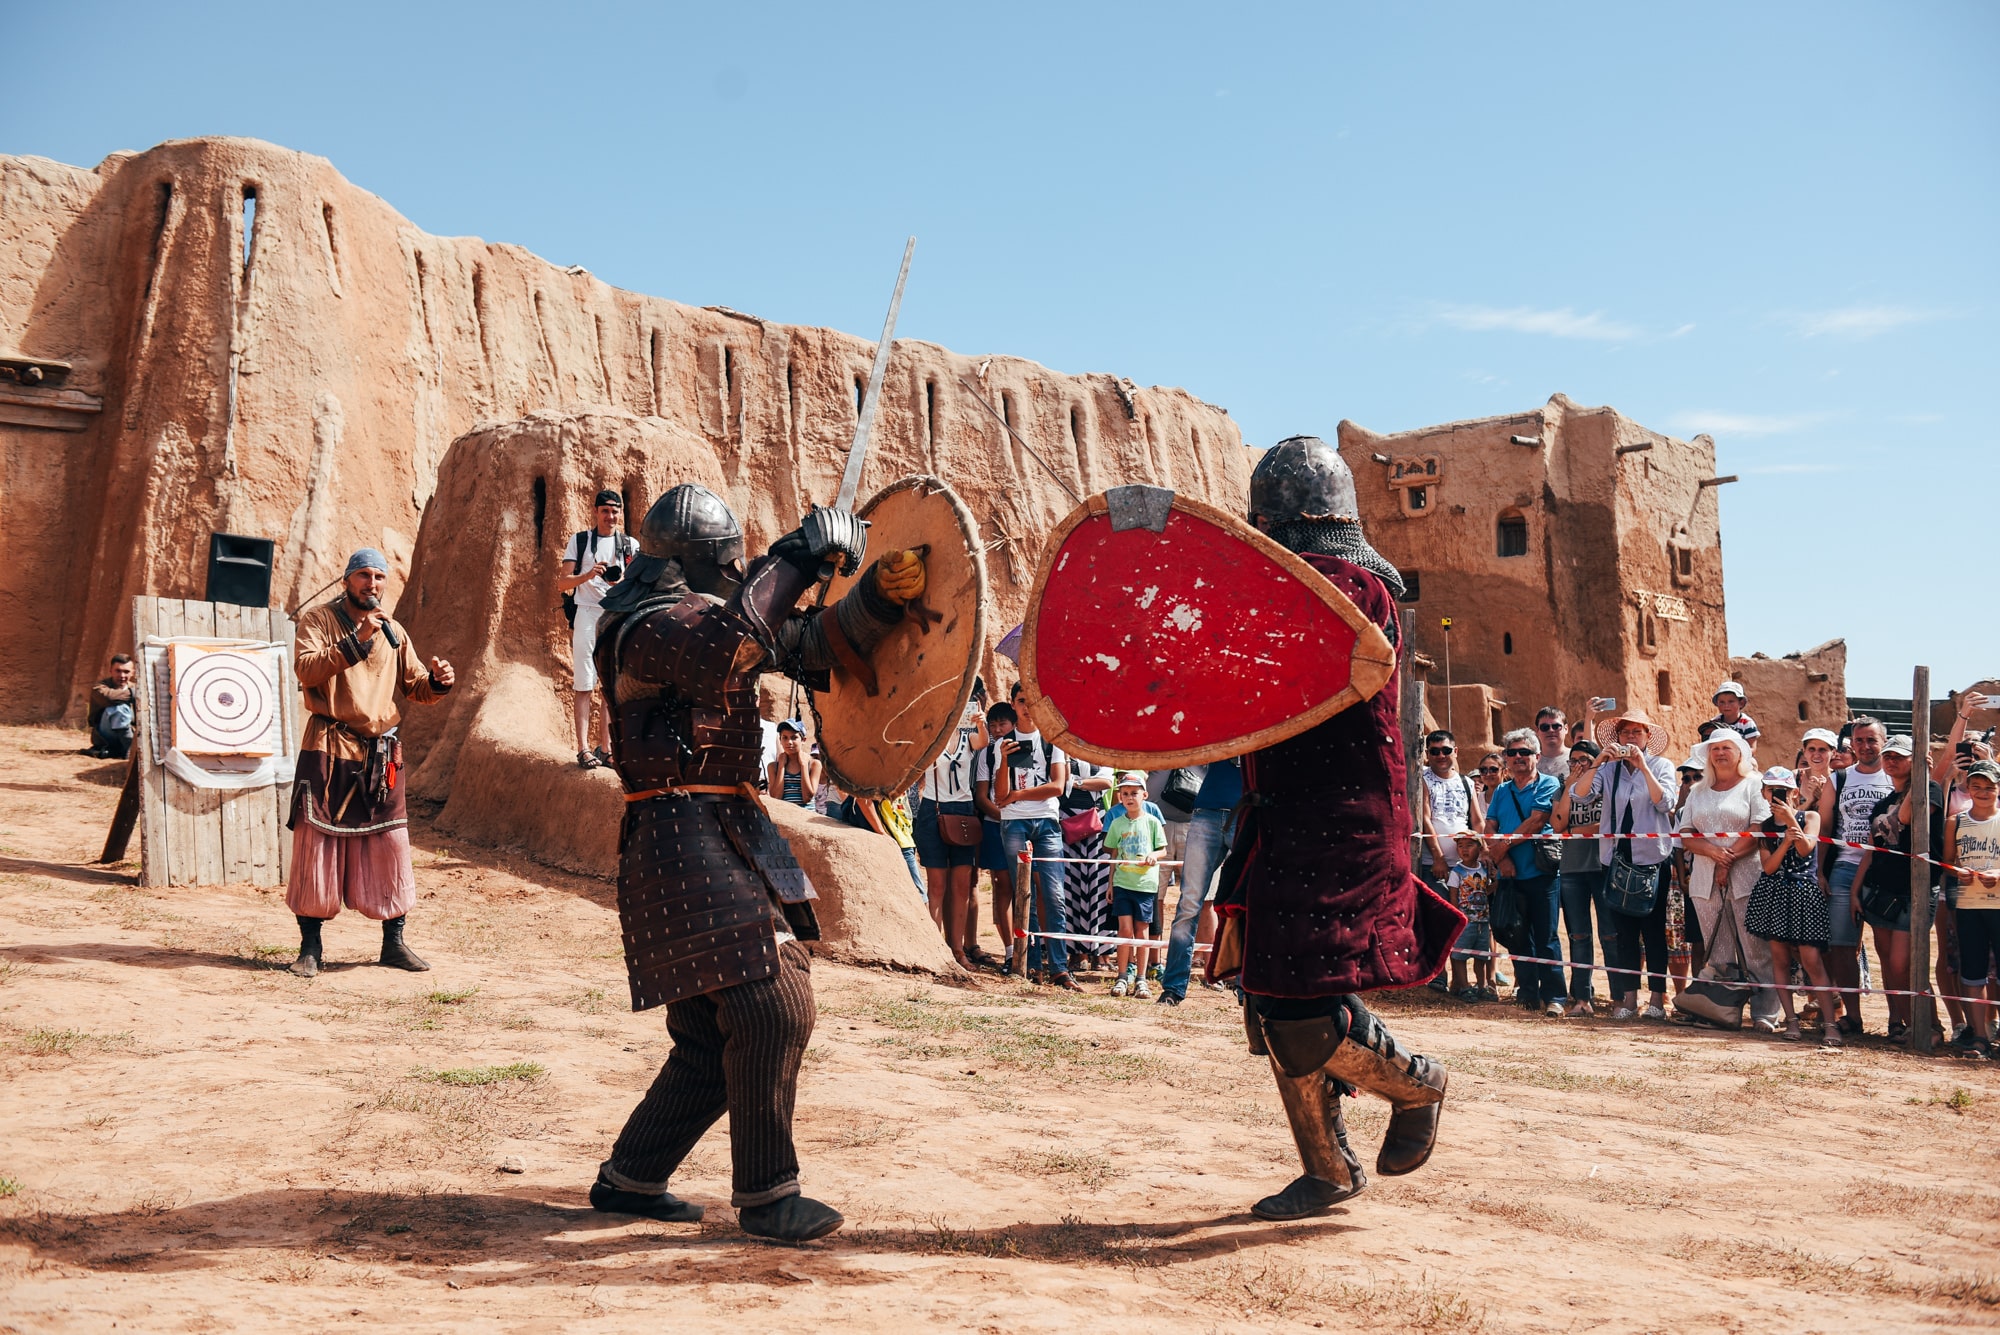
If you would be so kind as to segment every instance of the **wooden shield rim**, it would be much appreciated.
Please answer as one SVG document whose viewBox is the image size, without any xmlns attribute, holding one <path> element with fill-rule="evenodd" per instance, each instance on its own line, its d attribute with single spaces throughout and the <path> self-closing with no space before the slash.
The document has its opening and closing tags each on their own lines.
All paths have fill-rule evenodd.
<svg viewBox="0 0 2000 1335">
<path fill-rule="evenodd" d="M 956 703 L 940 733 L 924 748 L 924 759 L 908 768 L 908 777 L 897 787 L 851 784 L 826 747 L 822 746 L 821 762 L 827 777 L 848 794 L 871 800 L 896 796 L 906 791 L 943 752 L 969 699 L 986 649 L 986 607 L 989 591 L 984 544 L 975 515 L 952 487 L 942 479 L 930 474 L 913 474 L 891 483 L 868 499 L 856 513 L 863 519 L 894 494 L 926 486 L 947 499 L 961 530 L 973 568 L 977 592 L 971 641 L 973 649 L 957 688 Z M 818 692 L 807 691 L 817 739 L 823 731 Z M 823 594 L 831 591 L 831 583 L 823 587 Z"/>
<path fill-rule="evenodd" d="M 1174 751 L 1152 752 L 1101 748 L 1075 736 L 1061 710 L 1042 692 L 1039 682 L 1037 628 L 1041 604 L 1053 562 L 1073 530 L 1088 519 L 1108 513 L 1107 494 L 1100 492 L 1086 499 L 1061 522 L 1045 543 L 1030 595 L 1022 632 L 1021 675 L 1026 701 L 1046 736 L 1064 751 L 1103 765 L 1153 769 L 1204 764 L 1249 753 L 1299 734 L 1352 706 L 1374 698 L 1396 669 L 1396 655 L 1384 632 L 1308 562 L 1235 516 L 1205 502 L 1176 493 L 1169 508 L 1208 521 L 1236 535 L 1294 575 L 1333 612 L 1357 633 L 1348 686 L 1335 696 L 1280 723 L 1219 742 Z"/>
</svg>

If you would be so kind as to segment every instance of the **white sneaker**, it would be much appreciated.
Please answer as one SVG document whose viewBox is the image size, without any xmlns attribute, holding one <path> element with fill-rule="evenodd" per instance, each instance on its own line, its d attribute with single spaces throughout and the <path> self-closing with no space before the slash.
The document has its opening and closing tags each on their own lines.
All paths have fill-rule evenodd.
<svg viewBox="0 0 2000 1335">
<path fill-rule="evenodd" d="M 1130 990 L 1130 982 L 1125 976 L 1121 976 L 1112 984 L 1111 995 L 1115 997 L 1122 997 L 1127 996 Z"/>
<path fill-rule="evenodd" d="M 1757 1018 L 1752 1021 L 1755 1032 L 1771 1035 L 1779 1033 L 1783 1027 L 1780 1022 L 1764 1018 Z"/>
<path fill-rule="evenodd" d="M 1630 1006 L 1621 1006 L 1614 1009 L 1611 1015 L 1611 1019 L 1621 1021 L 1634 1019 L 1638 1013 Z"/>
<path fill-rule="evenodd" d="M 1138 999 L 1149 999 L 1152 995 L 1148 982 L 1142 977 L 1135 983 L 1131 995 Z"/>
<path fill-rule="evenodd" d="M 1664 1009 L 1660 1006 L 1655 1004 L 1648 1004 L 1639 1013 L 1642 1018 L 1655 1021 L 1664 1021 L 1666 1017 Z"/>
<path fill-rule="evenodd" d="M 1568 1013 L 1563 1003 L 1551 1000 L 1545 1007 L 1545 1015 L 1556 1018 L 1566 1018 Z"/>
</svg>

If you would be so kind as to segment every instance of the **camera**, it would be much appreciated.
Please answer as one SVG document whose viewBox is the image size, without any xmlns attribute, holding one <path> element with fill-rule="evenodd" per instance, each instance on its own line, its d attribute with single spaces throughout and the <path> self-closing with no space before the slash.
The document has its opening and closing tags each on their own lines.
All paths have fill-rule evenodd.
<svg viewBox="0 0 2000 1335">
<path fill-rule="evenodd" d="M 624 565 L 615 562 L 606 566 L 604 570 L 600 573 L 600 577 L 608 584 L 615 584 L 621 579 L 624 572 Z"/>
</svg>

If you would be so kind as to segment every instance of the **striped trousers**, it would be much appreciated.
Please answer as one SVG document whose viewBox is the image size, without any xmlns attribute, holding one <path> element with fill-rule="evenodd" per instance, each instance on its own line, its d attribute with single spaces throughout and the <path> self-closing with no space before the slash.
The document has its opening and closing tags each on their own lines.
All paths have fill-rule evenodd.
<svg viewBox="0 0 2000 1335">
<path fill-rule="evenodd" d="M 603 1169 L 605 1179 L 621 1189 L 648 1194 L 665 1193 L 670 1176 L 704 1134 L 727 1110 L 733 1169 L 732 1207 L 763 1205 L 799 1193 L 798 1163 L 792 1132 L 798 1073 L 816 1018 L 808 952 L 795 941 L 780 945 L 778 974 L 668 1004 L 667 1028 L 674 1045 L 662 1070 L 622 1130 Z"/>
</svg>

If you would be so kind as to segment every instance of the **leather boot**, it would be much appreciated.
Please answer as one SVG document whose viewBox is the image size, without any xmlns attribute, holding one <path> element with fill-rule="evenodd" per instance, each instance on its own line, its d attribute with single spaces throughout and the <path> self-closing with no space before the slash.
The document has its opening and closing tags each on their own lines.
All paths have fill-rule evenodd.
<svg viewBox="0 0 2000 1335">
<path fill-rule="evenodd" d="M 323 952 L 321 931 L 324 920 L 298 915 L 297 920 L 301 935 L 301 945 L 298 957 L 289 968 L 289 972 L 303 978 L 314 978 L 320 973 L 323 961 Z"/>
<path fill-rule="evenodd" d="M 1268 1220 L 1292 1220 L 1310 1217 L 1360 1193 L 1368 1182 L 1359 1160 L 1350 1150 L 1340 1109 L 1338 1086 L 1320 1070 L 1300 1077 L 1288 1076 L 1274 1054 L 1271 1064 L 1305 1172 L 1282 1191 L 1255 1202 L 1251 1213 Z"/>
<path fill-rule="evenodd" d="M 382 966 L 398 968 L 414 972 L 429 971 L 430 966 L 407 947 L 404 941 L 405 916 L 383 920 L 383 943 L 379 962 Z"/>
<path fill-rule="evenodd" d="M 607 1181 L 600 1175 L 590 1190 L 589 1199 L 593 1208 L 601 1212 L 636 1215 L 664 1222 L 700 1222 L 705 1213 L 705 1206 L 682 1200 L 668 1191 L 655 1195 L 624 1190 Z"/>
<path fill-rule="evenodd" d="M 844 1217 L 829 1206 L 799 1194 L 794 1194 L 764 1205 L 740 1207 L 738 1211 L 738 1222 L 743 1231 L 754 1236 L 782 1243 L 802 1243 L 830 1234 L 844 1224 Z"/>
<path fill-rule="evenodd" d="M 1345 1038 L 1334 1050 L 1324 1068 L 1331 1076 L 1388 1101 L 1393 1111 L 1377 1161 L 1377 1172 L 1385 1176 L 1406 1174 L 1425 1164 L 1434 1149 L 1448 1074 L 1440 1063 L 1406 1050 L 1372 1014 L 1356 1006 Z"/>
</svg>

